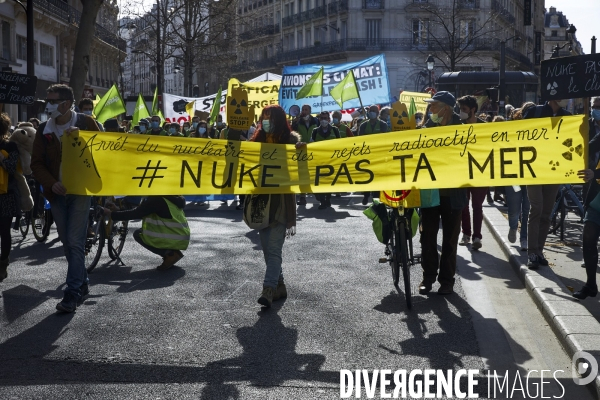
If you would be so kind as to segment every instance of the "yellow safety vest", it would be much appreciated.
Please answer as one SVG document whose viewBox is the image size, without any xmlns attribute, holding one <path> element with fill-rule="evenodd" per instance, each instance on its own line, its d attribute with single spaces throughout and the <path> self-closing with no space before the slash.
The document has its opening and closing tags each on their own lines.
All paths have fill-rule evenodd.
<svg viewBox="0 0 600 400">
<path fill-rule="evenodd" d="M 187 249 L 190 239 L 190 230 L 184 212 L 167 199 L 164 199 L 169 209 L 172 218 L 166 219 L 160 217 L 154 213 L 144 218 L 142 222 L 142 238 L 143 242 L 155 248 L 173 250 L 183 250 Z"/>
</svg>

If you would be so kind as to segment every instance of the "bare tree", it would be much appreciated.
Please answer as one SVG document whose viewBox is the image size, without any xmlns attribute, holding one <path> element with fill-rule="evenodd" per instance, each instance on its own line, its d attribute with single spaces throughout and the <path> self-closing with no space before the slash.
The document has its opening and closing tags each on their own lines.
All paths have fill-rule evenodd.
<svg viewBox="0 0 600 400">
<path fill-rule="evenodd" d="M 418 26 L 411 26 L 413 42 L 423 54 L 431 53 L 448 71 L 455 71 L 458 64 L 471 57 L 482 50 L 494 50 L 494 42 L 493 37 L 503 29 L 496 25 L 498 13 L 492 10 L 479 10 L 479 0 L 449 0 L 442 7 L 431 3 L 422 3 L 417 6 L 418 13 L 424 16 Z"/>
<path fill-rule="evenodd" d="M 76 100 L 82 95 L 85 84 L 86 78 L 88 74 L 90 62 L 90 52 L 91 44 L 94 39 L 96 24 L 96 18 L 99 10 L 103 3 L 103 0 L 81 0 L 83 9 L 81 15 L 74 53 L 73 60 L 73 65 L 69 82 L 73 90 Z"/>
</svg>

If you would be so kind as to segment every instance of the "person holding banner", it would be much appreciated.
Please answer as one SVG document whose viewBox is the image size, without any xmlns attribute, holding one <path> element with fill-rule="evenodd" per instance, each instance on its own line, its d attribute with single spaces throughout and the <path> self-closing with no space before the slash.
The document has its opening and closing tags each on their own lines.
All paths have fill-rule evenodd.
<svg viewBox="0 0 600 400">
<path fill-rule="evenodd" d="M 47 90 L 46 111 L 51 117 L 39 126 L 34 142 L 31 163 L 31 168 L 36 180 L 43 186 L 43 194 L 50 203 L 52 213 L 68 264 L 65 292 L 62 301 L 56 305 L 57 310 L 64 312 L 74 312 L 78 304 L 89 293 L 87 272 L 85 266 L 85 244 L 90 204 L 90 196 L 69 194 L 67 189 L 62 182 L 62 152 L 61 139 L 63 135 L 69 135 L 79 130 L 100 131 L 92 116 L 73 112 L 74 97 L 72 88 L 63 84 L 53 84 Z"/>
<path fill-rule="evenodd" d="M 527 267 L 530 269 L 537 269 L 539 265 L 548 266 L 548 262 L 543 253 L 544 246 L 550 227 L 550 216 L 560 185 L 556 184 L 547 184 L 543 185 L 527 185 L 527 193 L 530 203 L 530 207 L 527 233 L 528 249 L 528 260 Z M 564 116 L 571 115 L 571 113 L 563 108 L 568 104 L 568 100 L 551 100 L 542 105 L 532 107 L 528 110 L 523 119 L 542 118 Z"/>
<path fill-rule="evenodd" d="M 310 140 L 313 130 L 319 126 L 319 120 L 311 115 L 312 109 L 310 105 L 304 104 L 301 109 L 301 113 L 293 120 L 291 128 L 294 131 L 300 133 L 301 142 L 308 143 Z M 306 205 L 306 194 L 301 193 L 299 197 L 298 205 Z"/>
<path fill-rule="evenodd" d="M 359 135 L 365 135 L 381 133 L 385 133 L 389 131 L 387 123 L 379 119 L 379 107 L 376 105 L 371 105 L 367 115 L 368 119 L 360 124 L 359 131 Z M 367 205 L 372 192 L 364 192 L 363 197 L 362 204 Z M 378 191 L 373 193 L 373 198 L 379 195 Z"/>
<path fill-rule="evenodd" d="M 282 250 L 285 239 L 295 235 L 296 219 L 295 194 L 275 194 L 270 196 L 269 220 L 271 224 L 266 228 L 259 230 L 262 248 L 266 264 L 266 270 L 263 285 L 263 290 L 258 300 L 259 304 L 268 307 L 276 300 L 287 297 L 287 290 L 284 282 L 282 270 Z M 257 142 L 287 144 L 294 144 L 299 147 L 300 136 L 291 130 L 287 120 L 285 111 L 278 105 L 269 105 L 262 110 L 257 129 L 251 140 Z"/>
<path fill-rule="evenodd" d="M 467 204 L 467 197 L 465 188 L 439 189 L 439 205 L 427 208 L 421 208 L 421 223 L 422 229 L 421 233 L 423 280 L 419 286 L 419 294 L 426 294 L 430 292 L 437 277 L 440 284 L 438 294 L 445 295 L 452 294 L 455 279 L 457 248 L 461 225 L 462 211 Z M 456 101 L 454 96 L 446 91 L 439 91 L 430 99 L 423 100 L 430 103 L 431 115 L 424 128 L 462 124 L 459 116 L 453 112 Z M 441 219 L 443 233 L 441 254 L 438 260 L 437 240 L 439 229 Z"/>
<path fill-rule="evenodd" d="M 338 129 L 330 124 L 330 117 L 329 112 L 324 111 L 319 114 L 319 119 L 320 125 L 312 131 L 310 142 L 315 142 L 340 138 L 340 134 Z M 331 197 L 331 193 L 322 193 L 315 196 L 320 202 L 318 209 L 325 209 L 331 207 L 331 203 L 330 201 Z"/>
<path fill-rule="evenodd" d="M 342 122 L 342 113 L 339 111 L 334 111 L 332 114 L 332 125 L 339 129 L 340 136 L 341 138 L 352 137 L 355 135 L 353 133 L 347 125 Z"/>
</svg>

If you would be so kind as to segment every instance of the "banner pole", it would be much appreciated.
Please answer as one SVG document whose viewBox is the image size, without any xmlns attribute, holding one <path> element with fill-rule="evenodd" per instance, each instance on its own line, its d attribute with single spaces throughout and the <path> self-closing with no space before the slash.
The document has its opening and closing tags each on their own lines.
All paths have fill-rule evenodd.
<svg viewBox="0 0 600 400">
<path fill-rule="evenodd" d="M 322 73 L 321 86 L 321 100 L 320 105 L 321 107 L 320 112 L 324 111 L 323 110 L 322 101 L 323 103 L 323 90 L 324 72 L 324 66 L 321 67 L 323 71 Z"/>
<path fill-rule="evenodd" d="M 357 91 L 358 96 L 361 108 L 360 113 L 363 114 L 364 114 L 364 108 L 360 94 L 360 90 L 356 82 L 355 77 L 353 73 L 353 70 L 350 70 L 350 73 L 352 73 L 352 78 Z"/>
</svg>

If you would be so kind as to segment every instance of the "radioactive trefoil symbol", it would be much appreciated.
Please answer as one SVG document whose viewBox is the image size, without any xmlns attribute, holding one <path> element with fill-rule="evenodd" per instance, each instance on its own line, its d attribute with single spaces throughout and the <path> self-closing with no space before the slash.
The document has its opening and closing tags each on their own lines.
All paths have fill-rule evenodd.
<svg viewBox="0 0 600 400">
<path fill-rule="evenodd" d="M 552 83 L 547 85 L 547 89 L 550 93 L 550 95 L 554 95 L 558 92 L 554 89 L 558 88 L 558 84 L 555 82 Z"/>
<path fill-rule="evenodd" d="M 403 110 L 401 114 L 398 113 L 395 109 L 392 115 L 394 118 L 398 118 L 396 125 L 403 125 L 404 123 L 402 119 L 404 116 L 404 118 L 408 118 L 408 114 L 404 111 Z"/>
<path fill-rule="evenodd" d="M 572 161 L 573 158 L 572 153 L 574 152 L 581 157 L 582 155 L 583 157 L 583 146 L 584 145 L 580 144 L 575 147 L 573 147 L 573 138 L 569 138 L 561 143 L 565 146 L 569 148 L 569 150 L 563 153 L 562 154 L 563 158 L 568 159 L 566 160 Z"/>
<path fill-rule="evenodd" d="M 237 102 L 235 98 L 233 98 L 230 104 L 231 106 L 235 106 L 236 108 L 237 109 L 233 112 L 236 114 L 243 114 L 241 107 L 247 107 L 247 103 L 243 98 L 242 101 L 239 103 Z"/>
</svg>

